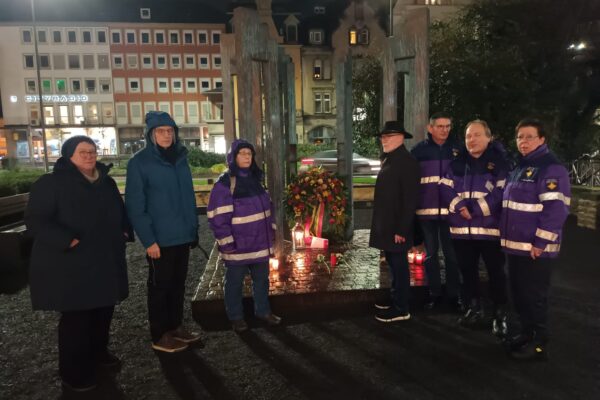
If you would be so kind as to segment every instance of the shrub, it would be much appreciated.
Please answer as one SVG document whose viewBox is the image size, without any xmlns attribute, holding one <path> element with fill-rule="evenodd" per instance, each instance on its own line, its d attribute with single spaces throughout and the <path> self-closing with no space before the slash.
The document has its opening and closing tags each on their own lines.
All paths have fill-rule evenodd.
<svg viewBox="0 0 600 400">
<path fill-rule="evenodd" d="M 216 164 L 225 163 L 226 161 L 226 156 L 223 154 L 219 154 L 210 152 L 206 152 L 201 150 L 197 148 L 189 148 L 188 157 L 189 164 L 193 167 L 202 167 L 209 168 Z"/>
<path fill-rule="evenodd" d="M 17 194 L 29 192 L 31 186 L 40 176 L 44 174 L 44 170 L 30 169 L 25 170 L 0 171 L 0 197 L 11 196 Z"/>
<path fill-rule="evenodd" d="M 221 163 L 211 166 L 210 170 L 214 173 L 216 174 L 220 174 L 222 173 L 228 168 L 226 164 L 222 163 Z"/>
<path fill-rule="evenodd" d="M 300 160 L 301 158 L 311 156 L 316 153 L 322 151 L 335 149 L 335 146 L 331 144 L 297 144 L 297 159 Z"/>
</svg>

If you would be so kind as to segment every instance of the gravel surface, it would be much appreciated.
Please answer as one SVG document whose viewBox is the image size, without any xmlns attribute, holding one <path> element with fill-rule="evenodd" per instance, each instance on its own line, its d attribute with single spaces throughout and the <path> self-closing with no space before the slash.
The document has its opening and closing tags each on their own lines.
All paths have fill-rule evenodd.
<svg viewBox="0 0 600 400">
<path fill-rule="evenodd" d="M 135 242 L 128 250 L 130 286 L 130 297 L 116 309 L 112 327 L 111 348 L 124 362 L 120 371 L 100 372 L 100 386 L 92 393 L 80 395 L 63 394 L 57 372 L 57 313 L 31 311 L 29 292 L 24 274 L 0 275 L 0 396 L 1 400 L 76 398 L 109 399 L 370 399 L 600 399 L 600 316 L 599 265 L 592 253 L 600 242 L 599 233 L 571 228 L 571 244 L 566 245 L 551 303 L 551 315 L 554 334 L 550 349 L 551 358 L 549 363 L 518 363 L 507 358 L 489 332 L 465 330 L 456 325 L 456 315 L 447 313 L 429 314 L 417 311 L 411 320 L 401 324 L 383 324 L 376 322 L 370 314 L 341 317 L 337 315 L 315 315 L 298 319 L 288 318 L 284 326 L 274 329 L 257 327 L 241 337 L 226 329 L 203 333 L 207 348 L 192 348 L 179 354 L 163 355 L 151 351 L 146 316 L 146 268 L 141 246 Z M 193 250 L 186 293 L 190 301 L 206 261 L 199 250 Z M 202 247 L 208 250 L 214 240 L 206 228 L 206 217 L 201 217 Z M 186 306 L 187 323 L 193 324 L 188 300 Z M 285 310 L 275 310 L 285 317 Z"/>
</svg>

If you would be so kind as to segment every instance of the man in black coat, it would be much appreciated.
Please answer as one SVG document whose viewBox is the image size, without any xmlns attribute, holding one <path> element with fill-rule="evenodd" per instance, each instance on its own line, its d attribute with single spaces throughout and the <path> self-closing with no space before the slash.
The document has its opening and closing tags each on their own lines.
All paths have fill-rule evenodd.
<svg viewBox="0 0 600 400">
<path fill-rule="evenodd" d="M 375 318 L 382 322 L 391 322 L 408 320 L 410 316 L 408 303 L 410 286 L 410 276 L 407 253 L 413 243 L 413 221 L 418 202 L 420 175 L 417 161 L 407 150 L 404 144 L 404 139 L 414 137 L 397 121 L 388 121 L 378 135 L 381 139 L 383 149 L 381 169 L 377 177 L 375 188 L 373 214 L 369 245 L 373 247 L 384 251 L 387 262 L 389 266 L 392 279 L 391 288 L 391 302 L 377 303 L 376 306 L 379 310 Z"/>
</svg>

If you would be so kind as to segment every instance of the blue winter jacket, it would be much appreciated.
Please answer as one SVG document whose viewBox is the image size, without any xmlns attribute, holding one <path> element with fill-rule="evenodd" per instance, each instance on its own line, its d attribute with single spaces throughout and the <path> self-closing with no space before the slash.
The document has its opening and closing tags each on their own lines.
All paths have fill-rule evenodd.
<svg viewBox="0 0 600 400">
<path fill-rule="evenodd" d="M 187 160 L 187 149 L 179 142 L 177 126 L 167 113 L 161 112 L 150 112 L 146 118 L 147 127 L 146 138 L 146 147 L 134 155 L 128 164 L 125 198 L 125 202 L 129 218 L 142 244 L 147 248 L 156 242 L 161 248 L 171 246 L 197 242 L 198 234 L 198 221 L 196 211 L 196 204 L 191 173 Z M 175 130 L 175 142 L 177 157 L 174 165 L 168 162 L 161 154 L 152 139 L 152 130 L 158 126 L 172 126 Z"/>
<path fill-rule="evenodd" d="M 440 190 L 444 205 L 448 206 L 449 212 L 447 219 L 450 229 L 451 236 L 455 239 L 480 240 L 500 240 L 498 225 L 502 208 L 501 206 L 503 191 L 509 170 L 509 166 L 504 149 L 499 142 L 491 142 L 488 147 L 479 158 L 474 158 L 466 151 L 451 163 L 445 176 L 440 182 Z M 468 220 L 462 217 L 460 211 L 463 207 L 467 208 L 472 218 Z"/>
<path fill-rule="evenodd" d="M 411 150 L 411 154 L 419 161 L 421 179 L 420 180 L 420 189 L 419 204 L 415 214 L 421 219 L 445 219 L 448 212 L 447 205 L 443 204 L 440 193 L 439 182 L 445 176 L 449 163 L 461 153 L 462 146 L 452 138 L 448 138 L 446 142 L 440 146 L 434 142 L 430 133 L 428 133 L 427 138 L 419 143 Z"/>
</svg>

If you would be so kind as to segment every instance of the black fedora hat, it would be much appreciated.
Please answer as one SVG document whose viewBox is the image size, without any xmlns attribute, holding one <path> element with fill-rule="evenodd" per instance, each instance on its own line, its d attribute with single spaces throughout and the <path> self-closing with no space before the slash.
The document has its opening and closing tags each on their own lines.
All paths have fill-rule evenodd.
<svg viewBox="0 0 600 400">
<path fill-rule="evenodd" d="M 403 126 L 399 121 L 386 121 L 382 130 L 382 131 L 377 134 L 377 136 L 380 136 L 384 134 L 393 134 L 391 133 L 399 134 L 403 134 L 405 138 L 409 138 L 407 139 L 413 138 L 413 135 L 406 131 Z"/>
</svg>

